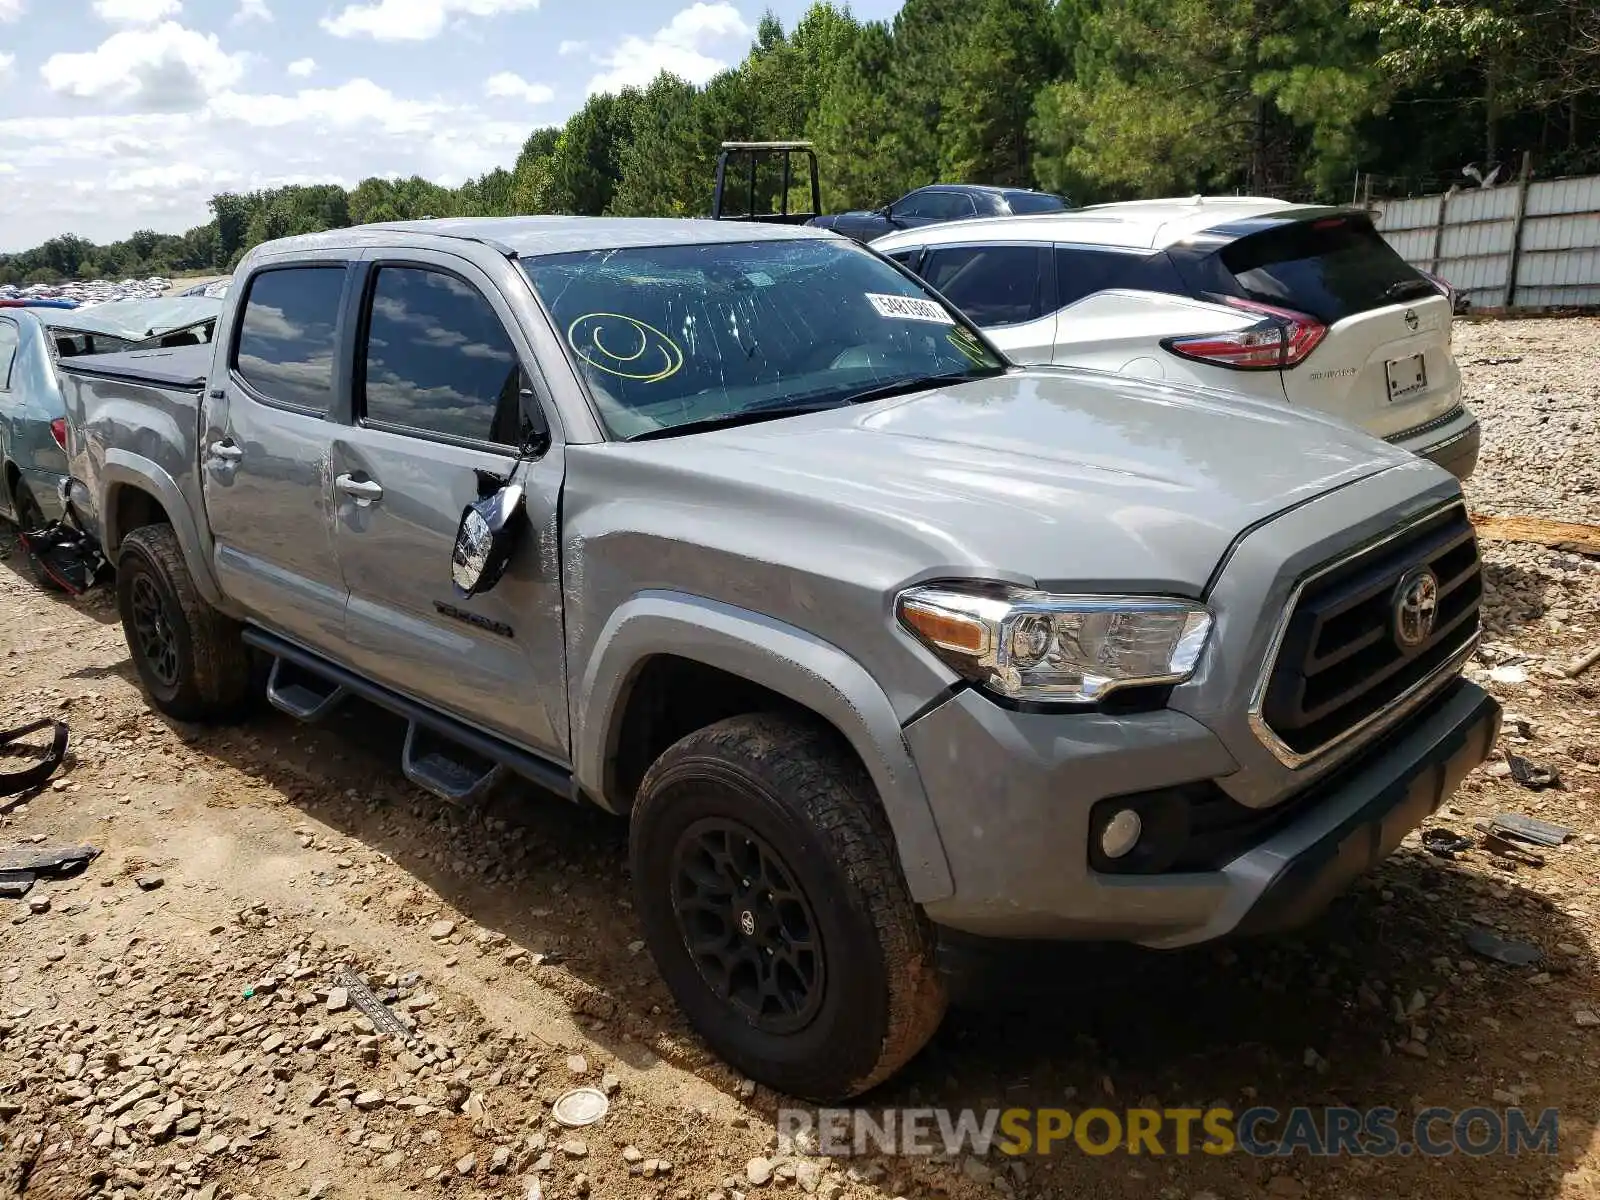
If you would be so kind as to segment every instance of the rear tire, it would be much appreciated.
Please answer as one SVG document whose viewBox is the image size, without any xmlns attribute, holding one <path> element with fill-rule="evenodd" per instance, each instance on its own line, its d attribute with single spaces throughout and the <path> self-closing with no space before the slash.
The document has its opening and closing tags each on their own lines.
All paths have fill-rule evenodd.
<svg viewBox="0 0 1600 1200">
<path fill-rule="evenodd" d="M 12 506 L 18 533 L 31 533 L 41 531 L 48 524 L 42 510 L 27 484 L 19 477 L 13 482 Z M 48 572 L 35 554 L 28 550 L 23 549 L 30 571 L 38 585 L 48 591 L 61 592 L 66 590 Z"/>
<path fill-rule="evenodd" d="M 123 539 L 117 566 L 117 604 L 133 663 L 152 707 L 177 720 L 193 722 L 224 721 L 244 713 L 253 694 L 251 661 L 239 624 L 211 607 L 197 593 L 172 527 L 162 524 L 136 528 Z"/>
<path fill-rule="evenodd" d="M 630 851 L 636 901 L 653 958 L 688 1019 L 715 1052 L 748 1076 L 783 1092 L 818 1102 L 855 1096 L 894 1074 L 934 1035 L 946 1007 L 943 983 L 935 968 L 932 928 L 913 903 L 893 855 L 893 837 L 863 767 L 831 729 L 779 715 L 759 714 L 726 719 L 689 735 L 661 754 L 642 781 L 632 823 Z"/>
</svg>

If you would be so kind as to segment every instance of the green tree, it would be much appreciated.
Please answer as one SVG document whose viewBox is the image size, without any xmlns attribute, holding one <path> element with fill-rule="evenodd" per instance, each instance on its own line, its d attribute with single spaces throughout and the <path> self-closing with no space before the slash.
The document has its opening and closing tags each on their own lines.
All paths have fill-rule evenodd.
<svg viewBox="0 0 1600 1200">
<path fill-rule="evenodd" d="M 583 107 L 568 120 L 550 156 L 549 201 L 554 211 L 591 215 L 606 211 L 622 174 L 622 161 L 639 96 L 637 89 L 626 89 L 618 95 L 602 94 L 590 97 Z"/>
<path fill-rule="evenodd" d="M 1071 78 L 1047 86 L 1039 96 L 1032 131 L 1038 151 L 1037 173 L 1046 186 L 1088 198 L 1245 188 L 1259 192 L 1347 178 L 1360 150 L 1353 132 L 1363 117 L 1382 110 L 1387 100 L 1367 32 L 1349 20 L 1340 0 L 1124 0 L 1082 13 Z"/>
<path fill-rule="evenodd" d="M 1028 129 L 1037 93 L 1051 78 L 1057 66 L 1057 49 L 1052 36 L 1052 14 L 1045 0 L 983 0 L 951 61 L 952 79 L 940 104 L 940 178 L 995 185 L 1032 186 L 1032 147 Z"/>
</svg>

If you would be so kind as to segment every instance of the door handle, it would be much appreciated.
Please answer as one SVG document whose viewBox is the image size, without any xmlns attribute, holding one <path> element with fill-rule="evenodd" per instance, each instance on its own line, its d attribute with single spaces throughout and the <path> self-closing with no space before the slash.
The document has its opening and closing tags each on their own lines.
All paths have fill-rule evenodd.
<svg viewBox="0 0 1600 1200">
<path fill-rule="evenodd" d="M 336 477 L 335 484 L 342 493 L 356 500 L 358 504 L 372 504 L 382 499 L 383 489 L 375 480 L 359 480 L 348 474 L 343 474 Z"/>
<path fill-rule="evenodd" d="M 211 443 L 209 450 L 210 455 L 215 459 L 228 462 L 236 462 L 242 460 L 245 452 L 230 439 L 225 439 Z"/>
</svg>

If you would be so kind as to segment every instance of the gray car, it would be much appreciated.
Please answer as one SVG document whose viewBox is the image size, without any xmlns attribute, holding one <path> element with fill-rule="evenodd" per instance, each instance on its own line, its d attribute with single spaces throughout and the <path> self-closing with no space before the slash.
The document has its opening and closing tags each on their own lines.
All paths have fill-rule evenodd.
<svg viewBox="0 0 1600 1200">
<path fill-rule="evenodd" d="M 260 245 L 240 265 L 213 346 L 146 351 L 68 364 L 74 504 L 117 562 L 117 599 L 134 666 L 153 706 L 186 721 L 240 716 L 263 664 L 271 703 L 310 722 L 358 696 L 397 711 L 409 725 L 400 763 L 408 778 L 453 803 L 475 804 L 509 772 L 629 820 L 633 906 L 656 964 L 693 1025 L 748 1076 L 806 1098 L 850 1097 L 892 1074 L 934 1033 L 946 1002 L 935 954 L 941 936 L 1126 940 L 1161 949 L 1303 923 L 1435 810 L 1495 743 L 1500 709 L 1459 671 L 1478 639 L 1480 557 L 1456 479 L 1343 423 L 1254 400 L 1082 369 L 1016 367 L 923 283 L 862 247 L 824 231 L 725 222 L 517 218 L 431 221 L 341 230 Z"/>
<path fill-rule="evenodd" d="M 62 516 L 61 489 L 66 480 L 66 419 L 56 367 L 62 359 L 126 351 L 150 344 L 200 344 L 208 340 L 221 306 L 220 300 L 203 298 L 114 301 L 78 309 L 49 305 L 0 307 L 0 513 L 24 529 L 37 529 Z"/>
</svg>

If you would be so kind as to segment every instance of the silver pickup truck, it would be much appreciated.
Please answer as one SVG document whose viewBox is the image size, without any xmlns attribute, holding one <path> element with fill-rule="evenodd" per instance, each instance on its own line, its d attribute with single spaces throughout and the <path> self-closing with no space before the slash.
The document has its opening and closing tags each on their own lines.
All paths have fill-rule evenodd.
<svg viewBox="0 0 1600 1200">
<path fill-rule="evenodd" d="M 980 938 L 1116 939 L 1166 948 L 1302 923 L 1430 814 L 1495 744 L 1500 709 L 1458 671 L 1479 636 L 1480 556 L 1455 479 L 1342 423 L 1246 399 L 1081 370 L 1014 367 L 934 291 L 873 252 L 822 231 L 700 221 L 521 219 L 431 221 L 343 230 L 263 244 L 240 265 L 212 346 L 66 362 L 74 507 L 116 562 L 118 601 L 134 664 L 155 708 L 184 721 L 240 715 L 263 672 L 272 704 L 306 721 L 358 696 L 406 717 L 405 774 L 450 801 L 471 803 L 508 772 L 630 818 L 632 884 L 649 949 L 687 1016 L 716 1051 L 751 1076 L 801 1097 L 846 1098 L 889 1076 L 934 1033 L 946 1000 L 934 953 L 942 929 Z"/>
</svg>

